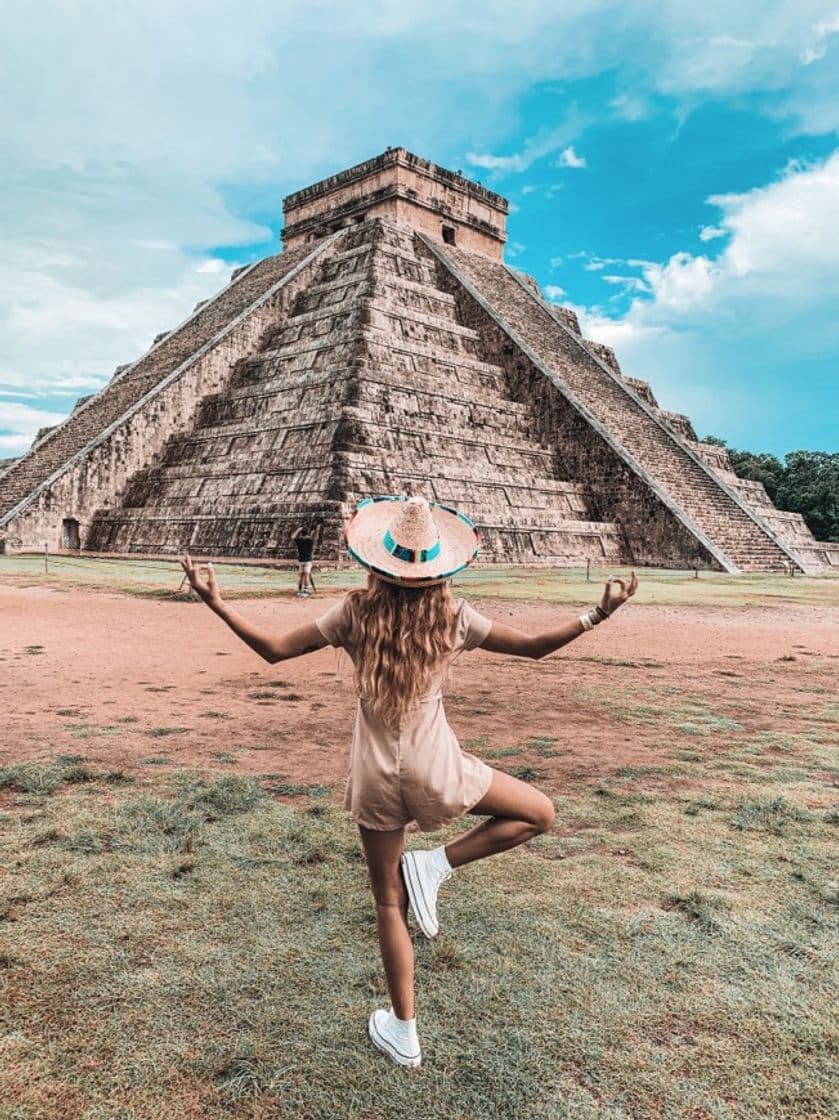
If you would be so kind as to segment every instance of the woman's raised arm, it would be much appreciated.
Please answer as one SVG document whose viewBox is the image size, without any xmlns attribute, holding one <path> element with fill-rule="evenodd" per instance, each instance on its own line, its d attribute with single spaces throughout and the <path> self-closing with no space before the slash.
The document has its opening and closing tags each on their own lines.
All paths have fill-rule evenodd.
<svg viewBox="0 0 839 1120">
<path fill-rule="evenodd" d="M 588 617 L 584 614 L 562 623 L 555 628 L 533 636 L 501 623 L 493 622 L 491 631 L 480 647 L 485 651 L 535 659 L 540 659 L 562 647 L 592 628 L 593 619 L 586 624 L 582 620 Z M 609 576 L 598 609 L 604 617 L 608 617 L 634 594 L 638 586 L 637 574 L 633 571 L 628 579 Z"/>
<path fill-rule="evenodd" d="M 264 632 L 225 603 L 222 598 L 211 563 L 197 568 L 188 554 L 180 562 L 193 590 L 233 631 L 237 636 L 266 661 L 272 664 L 304 655 L 322 648 L 328 644 L 314 622 L 305 623 L 282 635 L 275 635 Z"/>
</svg>

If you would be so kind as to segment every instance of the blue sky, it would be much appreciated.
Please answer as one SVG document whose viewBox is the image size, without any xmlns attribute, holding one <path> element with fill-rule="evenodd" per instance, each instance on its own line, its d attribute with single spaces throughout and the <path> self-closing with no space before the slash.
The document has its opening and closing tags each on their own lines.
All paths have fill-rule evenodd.
<svg viewBox="0 0 839 1120">
<path fill-rule="evenodd" d="M 839 1 L 662 3 L 651 0 L 446 1 L 261 0 L 103 3 L 46 1 L 8 13 L 0 55 L 0 291 L 0 457 L 22 453 L 39 426 L 57 422 L 81 395 L 103 386 L 116 365 L 131 360 L 225 282 L 231 267 L 278 250 L 282 196 L 394 144 L 460 170 L 511 199 L 507 261 L 536 277 L 550 298 L 575 308 L 588 335 L 614 346 L 626 373 L 648 379 L 663 406 L 690 414 L 700 435 L 713 433 L 752 450 L 839 449 L 839 66 Z"/>
</svg>

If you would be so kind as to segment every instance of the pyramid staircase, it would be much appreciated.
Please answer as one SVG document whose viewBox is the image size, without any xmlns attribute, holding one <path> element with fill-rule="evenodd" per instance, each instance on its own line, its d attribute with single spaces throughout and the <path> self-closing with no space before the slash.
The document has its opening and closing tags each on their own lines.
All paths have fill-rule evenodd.
<svg viewBox="0 0 839 1120">
<path fill-rule="evenodd" d="M 310 246 L 261 260 L 238 271 L 229 284 L 210 300 L 203 301 L 182 324 L 158 337 L 147 353 L 134 363 L 118 369 L 105 388 L 78 405 L 67 419 L 36 441 L 27 453 L 12 462 L 0 475 L 0 534 L 44 494 L 48 505 L 50 488 L 138 407 L 143 405 L 172 378 L 214 346 L 249 312 L 274 291 L 310 257 L 317 254 L 317 247 Z"/>
<path fill-rule="evenodd" d="M 118 508 L 96 514 L 86 547 L 106 551 L 164 553 L 187 549 L 213 555 L 291 555 L 291 532 L 302 519 L 317 518 L 322 524 L 321 555 L 337 557 L 341 552 L 340 527 L 364 495 L 417 490 L 436 500 L 466 509 L 481 527 L 484 561 L 536 560 L 546 564 L 617 561 L 622 543 L 615 525 L 590 519 L 584 487 L 558 474 L 554 449 L 533 439 L 532 407 L 511 397 L 503 368 L 481 360 L 479 333 L 458 323 L 455 298 L 438 287 L 435 266 L 409 229 L 378 220 L 355 227 L 317 271 L 283 319 L 264 335 L 260 352 L 238 364 L 226 390 L 204 400 L 194 428 L 171 439 L 157 464 L 132 481 Z"/>
<path fill-rule="evenodd" d="M 117 370 L 108 385 L 0 473 L 0 553 L 78 541 L 86 551 L 291 558 L 291 533 L 303 520 L 318 522 L 318 556 L 328 562 L 344 557 L 341 527 L 359 499 L 374 493 L 419 493 L 467 512 L 482 530 L 482 562 L 557 565 L 626 563 L 739 571 L 817 570 L 839 565 L 839 548 L 814 541 L 800 516 L 775 510 L 760 486 L 736 478 L 725 451 L 698 441 L 688 418 L 659 408 L 647 383 L 624 377 L 611 350 L 582 338 L 573 312 L 545 302 L 535 282 L 502 264 L 508 203 L 501 196 L 402 149 L 392 149 L 286 198 L 283 252 L 239 271 L 228 286 L 155 343 L 139 361 Z"/>
<path fill-rule="evenodd" d="M 420 236 L 427 248 L 469 298 L 463 317 L 473 322 L 490 321 L 517 347 L 601 438 L 726 571 L 785 571 L 806 566 L 799 556 L 751 506 L 691 448 L 688 442 L 669 424 L 577 334 L 558 317 L 533 288 L 505 264 Z"/>
</svg>

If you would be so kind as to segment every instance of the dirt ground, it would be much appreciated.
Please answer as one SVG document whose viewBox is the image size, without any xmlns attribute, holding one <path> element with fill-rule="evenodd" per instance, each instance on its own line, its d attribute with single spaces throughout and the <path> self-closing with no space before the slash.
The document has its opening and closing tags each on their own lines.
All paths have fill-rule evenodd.
<svg viewBox="0 0 839 1120">
<path fill-rule="evenodd" d="M 345 771 L 354 704 L 350 663 L 328 648 L 300 660 L 275 666 L 265 665 L 200 604 L 146 600 L 122 594 L 0 585 L 0 705 L 4 711 L 0 762 L 46 760 L 60 754 L 81 754 L 91 765 L 138 774 L 150 766 L 192 767 L 257 775 L 281 775 L 289 782 L 327 784 L 338 797 Z M 527 761 L 527 741 L 555 740 L 557 749 L 538 759 L 541 784 L 557 793 L 566 779 L 597 779 L 629 765 L 655 765 L 673 745 L 660 721 L 622 717 L 623 705 L 636 714 L 650 696 L 679 703 L 685 696 L 749 733 L 805 731 L 815 708 L 836 700 L 839 608 L 799 604 L 743 607 L 662 606 L 631 603 L 607 624 L 544 661 L 535 663 L 477 652 L 461 656 L 450 673 L 448 718 L 466 748 L 493 758 L 517 754 Z M 265 626 L 279 629 L 318 617 L 337 597 L 324 595 L 308 602 L 285 598 L 244 601 L 238 609 Z M 491 616 L 530 631 L 576 612 L 573 606 L 476 599 L 476 606 Z M 699 749 L 712 749 L 708 740 L 699 739 Z"/>
</svg>

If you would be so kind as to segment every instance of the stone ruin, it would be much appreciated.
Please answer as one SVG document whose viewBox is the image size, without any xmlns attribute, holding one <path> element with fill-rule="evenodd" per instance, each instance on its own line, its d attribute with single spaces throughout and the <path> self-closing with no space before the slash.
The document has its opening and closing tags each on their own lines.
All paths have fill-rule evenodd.
<svg viewBox="0 0 839 1120">
<path fill-rule="evenodd" d="M 815 571 L 839 563 L 839 549 L 815 541 L 799 515 L 775 510 L 761 485 L 737 478 L 724 448 L 699 442 L 688 417 L 660 409 L 648 383 L 624 376 L 612 350 L 582 337 L 574 313 L 544 300 L 535 281 L 502 262 L 508 201 L 482 186 L 398 148 L 291 195 L 285 201 L 284 251 L 236 271 L 227 286 L 174 329 L 158 336 L 146 355 L 116 371 L 110 382 L 0 473 L 0 550 L 79 549 L 97 553 L 292 558 L 292 530 L 303 522 L 317 523 L 318 560 L 339 563 L 344 555 L 341 528 L 360 497 L 380 493 L 419 493 L 467 512 L 480 527 L 484 563 L 543 565 L 619 564 L 744 571 Z"/>
</svg>

